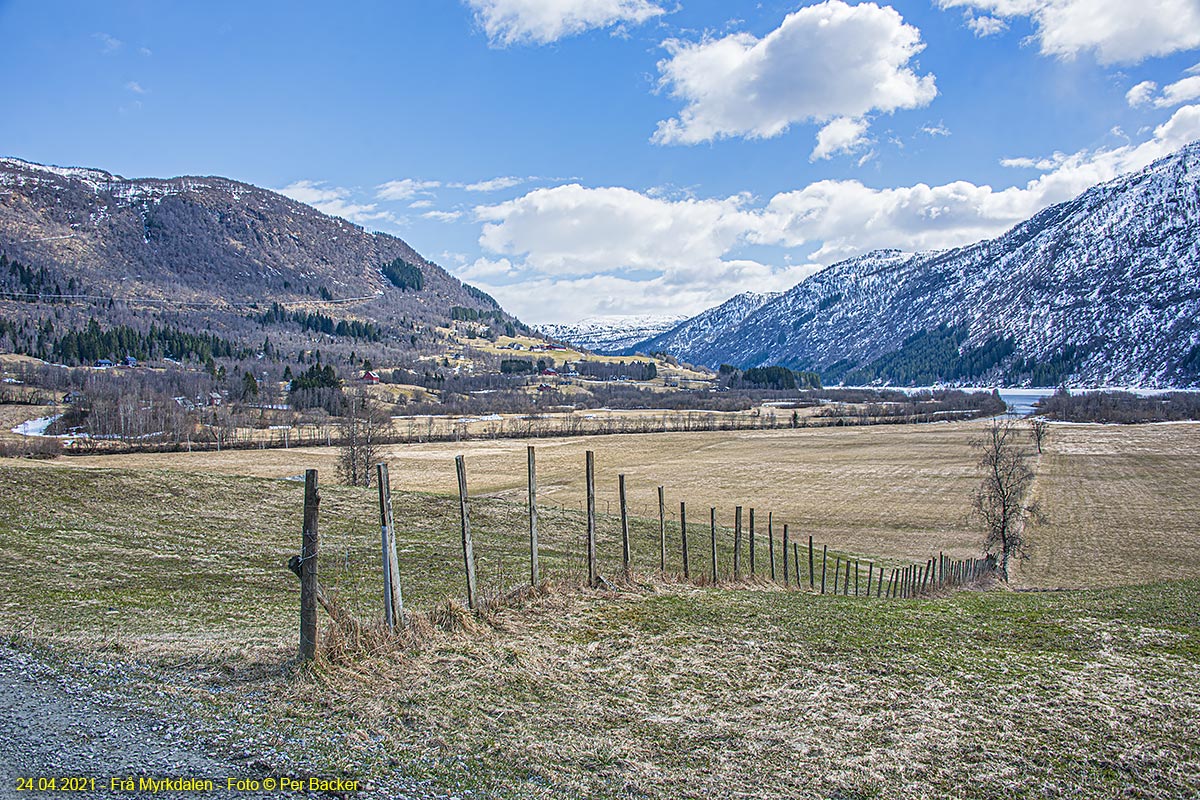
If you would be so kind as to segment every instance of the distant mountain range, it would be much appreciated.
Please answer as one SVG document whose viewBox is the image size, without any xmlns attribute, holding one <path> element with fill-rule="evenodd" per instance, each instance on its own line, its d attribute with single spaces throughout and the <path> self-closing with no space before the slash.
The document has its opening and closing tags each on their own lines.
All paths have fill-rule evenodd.
<svg viewBox="0 0 1200 800">
<path fill-rule="evenodd" d="M 672 329 L 687 319 L 687 315 L 614 315 L 589 317 L 572 324 L 550 324 L 537 326 L 539 331 L 553 340 L 564 342 L 601 354 L 620 354 L 636 344 Z"/>
<path fill-rule="evenodd" d="M 742 367 L 776 364 L 820 372 L 826 382 L 926 385 L 937 382 L 984 385 L 1200 386 L 1200 143 L 1194 143 L 1142 170 L 1092 188 L 1075 199 L 1047 209 L 998 238 L 947 251 L 910 254 L 897 251 L 874 252 L 830 266 L 781 295 L 742 294 L 632 348 L 641 352 L 666 351 L 684 361 L 715 367 L 724 363 Z"/>
</svg>

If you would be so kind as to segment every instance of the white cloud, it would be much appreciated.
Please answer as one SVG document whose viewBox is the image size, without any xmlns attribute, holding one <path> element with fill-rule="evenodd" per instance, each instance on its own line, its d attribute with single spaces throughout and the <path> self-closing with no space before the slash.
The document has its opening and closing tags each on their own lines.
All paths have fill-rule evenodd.
<svg viewBox="0 0 1200 800">
<path fill-rule="evenodd" d="M 425 194 L 429 194 L 432 189 L 438 188 L 442 185 L 440 181 L 425 181 L 406 178 L 387 182 L 376 187 L 376 198 L 381 200 L 396 201 L 401 201 Z"/>
<path fill-rule="evenodd" d="M 870 143 L 866 136 L 869 125 L 866 120 L 839 117 L 825 125 L 818 133 L 816 146 L 810 156 L 810 160 L 829 159 L 832 155 L 840 153 L 851 153 L 861 149 Z"/>
<path fill-rule="evenodd" d="M 130 81 L 125 84 L 126 89 L 136 94 L 142 95 L 146 94 L 146 90 L 136 81 Z"/>
<path fill-rule="evenodd" d="M 1132 87 L 1126 94 L 1126 99 L 1129 106 L 1134 107 L 1148 104 L 1158 87 L 1156 82 L 1147 80 L 1139 83 Z"/>
<path fill-rule="evenodd" d="M 472 183 L 455 185 L 469 192 L 485 193 L 499 191 L 517 186 L 527 182 L 527 179 L 510 176 L 504 176 Z"/>
<path fill-rule="evenodd" d="M 100 43 L 103 54 L 110 54 L 120 50 L 125 43 L 107 33 L 102 32 L 92 33 L 92 37 Z"/>
<path fill-rule="evenodd" d="M 493 45 L 506 46 L 517 44 L 545 44 L 592 29 L 601 29 L 623 24 L 640 24 L 667 12 L 658 3 L 647 0 L 465 0 L 475 12 L 475 17 Z"/>
<path fill-rule="evenodd" d="M 743 211 L 744 197 L 702 200 L 663 200 L 621 187 L 585 188 L 577 183 L 536 190 L 516 199 L 475 209 L 477 218 L 484 223 L 479 243 L 491 252 L 509 255 L 525 255 L 525 263 L 536 269 L 557 274 L 585 274 L 602 271 L 677 268 L 714 264 L 737 243 L 750 224 L 751 215 Z"/>
<path fill-rule="evenodd" d="M 1200 47 L 1200 3 L 1195 0 L 936 0 L 942 8 L 963 7 L 993 14 L 1003 18 L 1023 16 L 1033 20 L 1042 54 L 1070 59 L 1082 52 L 1093 51 L 1101 64 L 1136 63 L 1148 57 L 1161 56 Z"/>
<path fill-rule="evenodd" d="M 1008 159 L 1005 165 L 1051 169 L 1025 185 L 996 191 L 990 186 L 958 181 L 939 186 L 918 185 L 874 190 L 856 181 L 821 181 L 798 191 L 776 195 L 769 203 L 756 238 L 789 246 L 820 242 L 812 259 L 828 262 L 878 248 L 893 247 L 908 250 L 938 249 L 959 246 L 996 235 L 1053 204 L 1071 199 L 1092 186 L 1143 167 L 1200 137 L 1200 106 L 1184 106 L 1170 120 L 1155 129 L 1153 138 L 1139 145 L 1065 155 L 1058 154 L 1046 159 Z"/>
<path fill-rule="evenodd" d="M 871 3 L 852 6 L 838 0 L 828 0 L 787 15 L 779 27 L 760 39 L 746 32 L 694 43 L 672 40 L 663 43 L 670 55 L 659 63 L 660 87 L 685 104 L 677 117 L 660 122 L 652 140 L 661 144 L 693 144 L 725 137 L 769 138 L 783 134 L 792 124 L 810 121 L 826 123 L 838 118 L 861 119 L 870 111 L 887 112 L 927 105 L 937 94 L 933 75 L 917 76 L 910 61 L 923 49 L 918 28 L 905 24 L 897 11 Z"/>
<path fill-rule="evenodd" d="M 932 137 L 947 137 L 951 136 L 951 130 L 942 122 L 940 122 L 935 125 L 929 125 L 921 127 L 921 132 Z"/>
<path fill-rule="evenodd" d="M 1171 107 L 1200 98 L 1200 75 L 1188 77 L 1164 87 L 1161 96 L 1155 100 L 1155 106 L 1161 108 Z"/>
<path fill-rule="evenodd" d="M 475 217 L 482 225 L 479 243 L 488 255 L 461 272 L 530 322 L 562 320 L 595 314 L 693 312 L 721 302 L 739 291 L 787 289 L 817 267 L 877 248 L 897 248 L 910 251 L 949 248 L 996 236 L 1052 204 L 1073 198 L 1091 186 L 1141 168 L 1200 137 L 1200 105 L 1182 106 L 1144 142 L 1109 149 L 1005 160 L 1007 166 L 1038 170 L 1039 174 L 1022 185 L 999 189 L 962 180 L 944 184 L 873 188 L 858 181 L 826 180 L 758 202 L 747 195 L 708 199 L 660 197 L 622 187 L 589 188 L 576 184 L 534 190 L 513 200 L 476 208 Z M 774 265 L 741 257 L 755 247 L 814 250 L 803 265 Z"/>
<path fill-rule="evenodd" d="M 367 204 L 350 202 L 351 190 L 341 187 L 329 187 L 323 181 L 299 180 L 279 190 L 279 193 L 299 202 L 304 203 L 324 213 L 342 218 L 361 225 L 377 221 L 397 222 L 395 218 L 390 212 L 378 210 L 377 205 L 372 203 Z"/>
<path fill-rule="evenodd" d="M 1004 20 L 990 16 L 977 16 L 969 11 L 964 18 L 965 23 L 977 37 L 982 38 L 1000 34 L 1007 30 L 1008 25 Z"/>
<path fill-rule="evenodd" d="M 427 209 L 435 207 L 435 201 L 431 199 L 418 199 L 408 204 L 409 209 Z"/>
<path fill-rule="evenodd" d="M 422 218 L 428 219 L 441 222 L 452 222 L 458 220 L 462 215 L 462 211 L 442 211 L 437 210 L 428 212 L 421 214 Z"/>
</svg>

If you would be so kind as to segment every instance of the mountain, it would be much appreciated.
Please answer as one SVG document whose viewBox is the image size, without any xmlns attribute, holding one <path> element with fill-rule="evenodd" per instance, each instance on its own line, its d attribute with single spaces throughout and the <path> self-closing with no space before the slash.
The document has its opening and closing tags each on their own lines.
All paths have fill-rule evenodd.
<svg viewBox="0 0 1200 800">
<path fill-rule="evenodd" d="M 687 319 L 686 315 L 615 315 L 589 317 L 572 324 L 551 324 L 538 326 L 538 330 L 549 338 L 574 345 L 600 354 L 622 354 L 631 346 L 669 330 Z"/>
<path fill-rule="evenodd" d="M 277 303 L 290 310 L 264 324 L 295 330 L 291 309 L 324 314 L 338 320 L 368 320 L 383 327 L 385 337 L 398 341 L 456 318 L 479 319 L 502 325 L 517 323 L 486 294 L 462 283 L 395 236 L 372 232 L 266 189 L 219 177 L 125 178 L 98 169 L 62 168 L 0 158 L 0 254 L 6 262 L 0 270 L 0 291 L 12 299 L 64 304 L 107 323 L 116 315 L 167 318 L 190 330 L 216 327 L 235 336 L 246 326 L 240 321 Z"/>
<path fill-rule="evenodd" d="M 715 360 L 714 366 L 722 362 L 720 357 L 715 357 L 722 349 L 720 338 L 736 328 L 756 311 L 779 297 L 779 293 L 761 293 L 747 292 L 735 296 L 721 305 L 705 311 L 680 323 L 669 330 L 629 346 L 630 350 L 643 353 L 666 352 L 675 355 L 687 354 L 684 360 L 694 363 L 709 364 Z"/>
<path fill-rule="evenodd" d="M 1200 386 L 1200 143 L 1194 143 L 1144 169 L 1090 189 L 1073 200 L 1048 208 L 998 238 L 953 250 L 914 254 L 886 250 L 835 264 L 742 316 L 740 309 L 755 302 L 738 297 L 636 347 L 640 350 L 663 349 L 681 359 L 711 366 L 727 363 L 744 367 L 773 364 L 820 371 L 826 381 L 920 385 L 941 381 L 976 384 Z M 722 313 L 731 303 L 738 311 Z"/>
</svg>

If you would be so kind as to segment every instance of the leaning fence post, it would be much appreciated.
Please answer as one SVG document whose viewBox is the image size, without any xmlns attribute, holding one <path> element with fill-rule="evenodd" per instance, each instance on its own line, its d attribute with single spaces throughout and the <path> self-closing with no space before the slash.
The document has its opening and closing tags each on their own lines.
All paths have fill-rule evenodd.
<svg viewBox="0 0 1200 800">
<path fill-rule="evenodd" d="M 665 574 L 666 544 L 665 509 L 664 486 L 658 486 L 658 493 L 659 519 L 660 546 L 660 572 Z"/>
<path fill-rule="evenodd" d="M 390 481 L 387 464 L 380 462 L 377 466 L 377 482 L 379 491 L 384 570 L 385 606 L 385 615 L 390 630 L 403 620 L 403 598 L 398 565 L 393 514 L 390 493 Z"/>
<path fill-rule="evenodd" d="M 631 569 L 630 539 L 626 497 L 626 483 L 624 474 L 620 474 L 618 478 L 619 488 L 619 506 L 622 536 L 623 571 L 626 580 L 631 576 Z"/>
<path fill-rule="evenodd" d="M 299 658 L 302 662 L 315 659 L 317 644 L 318 542 L 318 520 L 319 508 L 318 473 L 316 469 L 307 469 L 305 475 L 304 509 L 300 566 L 301 591 L 300 602 L 301 619 L 300 628 Z"/>
<path fill-rule="evenodd" d="M 710 507 L 710 525 L 711 547 L 711 569 L 712 581 L 714 585 L 718 582 L 717 555 L 717 545 L 715 507 Z"/>
<path fill-rule="evenodd" d="M 859 590 L 859 579 L 860 565 L 858 560 L 854 560 L 854 580 L 855 596 L 858 597 L 860 593 Z"/>
<path fill-rule="evenodd" d="M 528 494 L 529 512 L 529 534 L 531 565 L 530 577 L 532 586 L 539 585 L 538 515 L 536 501 L 536 492 L 537 488 L 536 479 L 535 448 L 531 444 L 527 449 Z"/>
<path fill-rule="evenodd" d="M 833 588 L 833 593 L 836 597 L 838 593 L 838 587 L 840 574 L 841 558 L 842 557 L 838 556 L 835 565 L 835 571 L 832 584 Z"/>
<path fill-rule="evenodd" d="M 473 610 L 476 606 L 476 586 L 475 563 L 473 553 L 473 546 L 469 520 L 467 484 L 465 461 L 463 455 L 458 455 L 455 460 L 458 482 L 460 501 L 461 532 L 467 588 L 468 607 Z"/>
<path fill-rule="evenodd" d="M 783 530 L 782 550 L 783 549 L 782 563 L 785 587 L 789 585 L 790 580 L 788 547 L 789 539 L 789 527 L 784 523 Z"/>
<path fill-rule="evenodd" d="M 798 544 L 794 541 L 792 542 L 793 564 L 793 568 L 797 589 L 801 588 L 800 561 L 798 548 Z"/>
<path fill-rule="evenodd" d="M 596 540 L 595 489 L 594 480 L 594 451 L 588 450 L 585 455 L 586 508 L 587 518 L 587 553 L 588 585 L 593 588 L 597 585 Z"/>
<path fill-rule="evenodd" d="M 690 579 L 690 574 L 688 544 L 686 521 L 686 511 L 685 502 L 681 500 L 680 507 L 680 516 L 682 551 L 683 573 L 685 579 Z"/>
<path fill-rule="evenodd" d="M 741 563 L 740 554 L 742 546 L 742 506 L 735 506 L 735 528 L 734 543 L 733 566 L 733 576 L 735 580 L 740 579 Z"/>
</svg>

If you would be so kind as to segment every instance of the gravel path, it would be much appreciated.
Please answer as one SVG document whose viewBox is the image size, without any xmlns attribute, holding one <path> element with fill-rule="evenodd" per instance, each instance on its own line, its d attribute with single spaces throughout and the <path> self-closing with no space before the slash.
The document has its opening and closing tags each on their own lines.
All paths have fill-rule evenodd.
<svg viewBox="0 0 1200 800">
<path fill-rule="evenodd" d="M 231 727 L 215 738 L 224 740 L 222 750 L 210 749 L 199 743 L 185 713 L 166 718 L 146 709 L 109 674 L 97 675 L 81 664 L 61 669 L 0 641 L 0 800 L 59 798 L 237 798 L 241 800 L 317 797 L 386 798 L 397 800 L 456 797 L 453 793 L 395 775 L 363 785 L 357 793 L 290 791 L 276 785 L 273 791 L 228 791 L 224 786 L 227 777 L 269 780 L 275 775 L 293 773 L 288 756 L 272 751 L 264 761 L 257 732 Z M 111 778 L 207 778 L 214 782 L 213 791 L 114 791 L 110 785 Z M 68 777 L 95 778 L 94 789 L 89 785 L 84 791 L 17 791 L 20 777 L 33 778 Z"/>
</svg>

